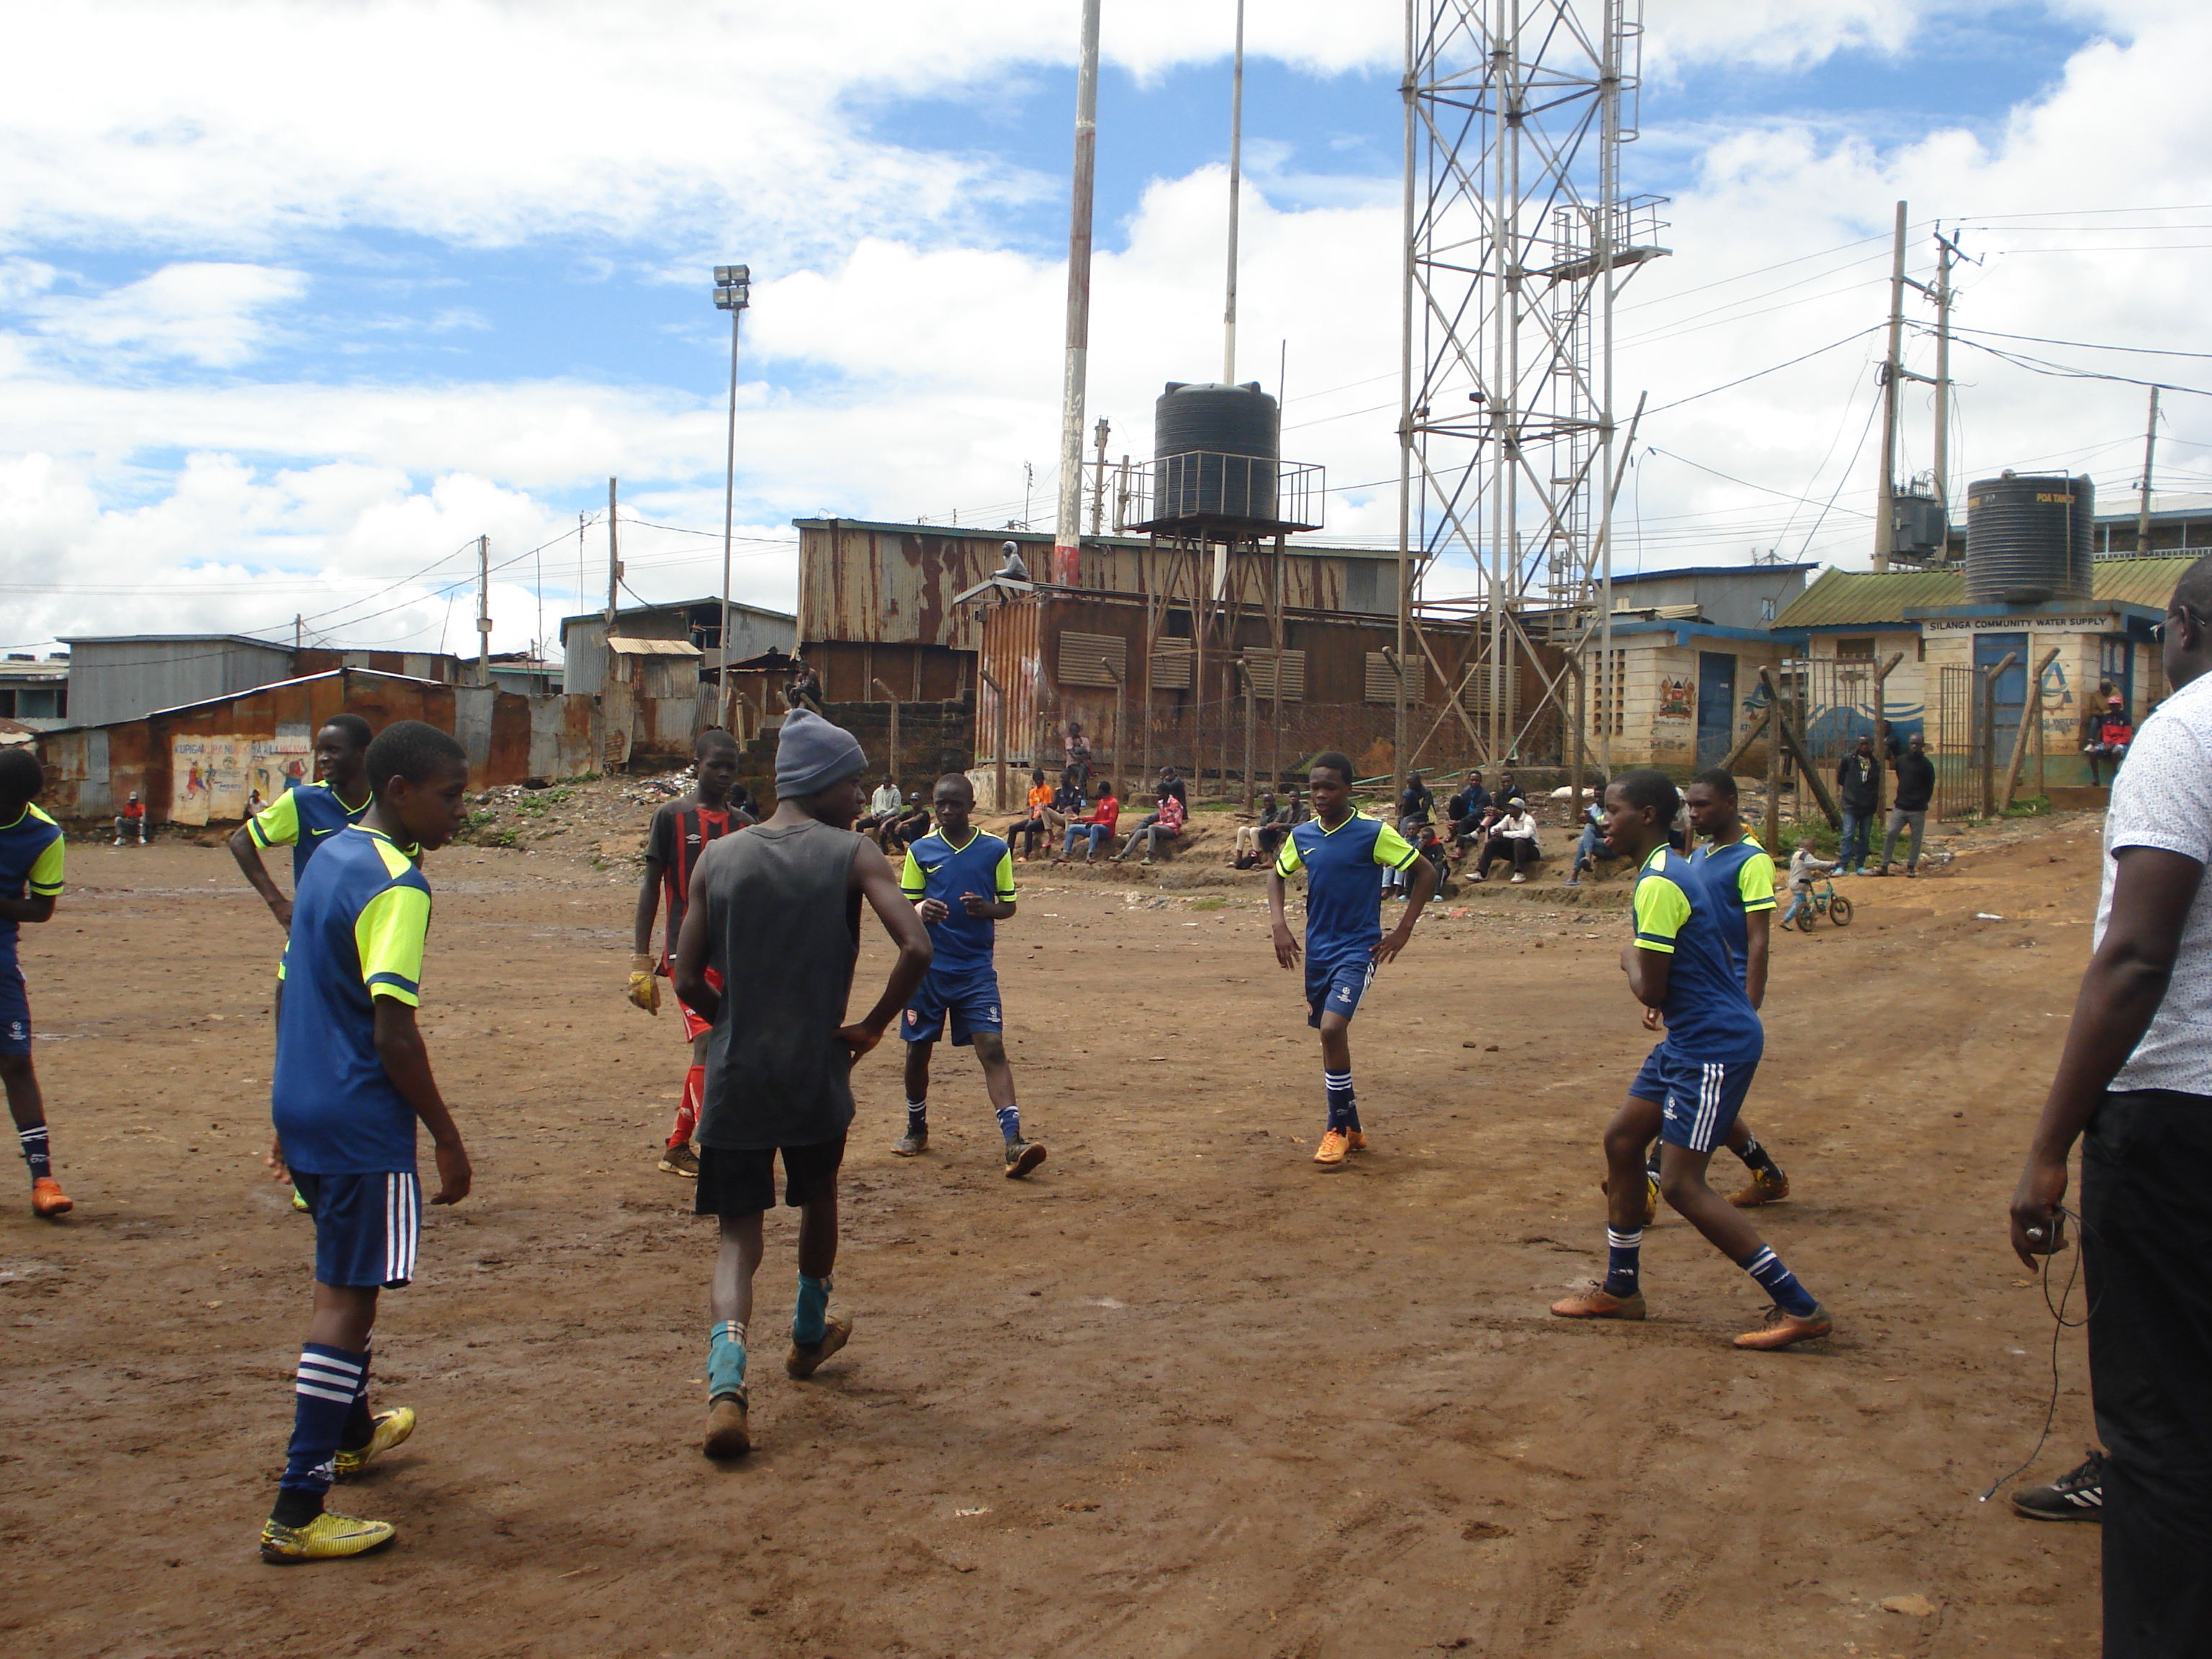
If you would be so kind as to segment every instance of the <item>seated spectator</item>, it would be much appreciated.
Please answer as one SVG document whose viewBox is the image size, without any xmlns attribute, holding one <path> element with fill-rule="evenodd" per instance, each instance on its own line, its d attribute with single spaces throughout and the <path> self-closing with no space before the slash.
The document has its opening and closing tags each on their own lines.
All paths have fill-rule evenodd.
<svg viewBox="0 0 2212 1659">
<path fill-rule="evenodd" d="M 1069 824 L 1082 817 L 1088 809 L 1082 782 L 1071 772 L 1064 771 L 1049 805 L 1043 811 L 1048 842 L 1056 839 Z"/>
<path fill-rule="evenodd" d="M 1024 838 L 1024 845 L 1017 856 L 1023 862 L 1035 856 L 1041 839 L 1048 833 L 1047 815 L 1055 797 L 1055 791 L 1046 781 L 1045 772 L 1040 768 L 1032 771 L 1032 782 L 1028 793 L 1025 809 L 1026 816 L 1009 827 L 1006 837 L 1011 846 L 1017 836 Z"/>
<path fill-rule="evenodd" d="M 884 824 L 880 833 L 884 849 L 888 855 L 902 854 L 908 845 L 931 832 L 932 820 L 929 808 L 918 799 L 903 811 Z"/>
<path fill-rule="evenodd" d="M 1293 784 L 1281 823 L 1286 836 L 1289 828 L 1304 821 L 1311 815 L 1302 791 Z"/>
<path fill-rule="evenodd" d="M 1067 723 L 1064 742 L 1064 775 L 1071 778 L 1079 786 L 1088 783 L 1092 761 L 1091 746 L 1079 723 Z"/>
<path fill-rule="evenodd" d="M 1542 858 L 1535 821 L 1528 811 L 1525 799 L 1516 798 L 1509 801 L 1487 834 L 1473 880 L 1484 882 L 1492 860 L 1503 857 L 1510 859 L 1513 866 L 1512 884 L 1525 883 L 1527 867 Z"/>
<path fill-rule="evenodd" d="M 1450 798 L 1446 809 L 1452 838 L 1455 846 L 1463 848 L 1475 840 L 1484 811 L 1492 804 L 1492 795 L 1484 785 L 1482 771 L 1479 769 L 1471 771 L 1462 789 Z"/>
<path fill-rule="evenodd" d="M 1581 871 L 1586 869 L 1595 870 L 1596 858 L 1606 848 L 1601 801 L 1594 799 L 1583 808 L 1582 830 L 1574 856 L 1572 867 L 1565 884 L 1579 885 Z"/>
<path fill-rule="evenodd" d="M 115 837 L 113 845 L 123 846 L 128 837 L 134 835 L 137 843 L 142 846 L 146 844 L 146 815 L 138 792 L 130 792 L 126 803 L 115 817 Z"/>
<path fill-rule="evenodd" d="M 1238 868 L 1255 868 L 1263 857 L 1272 857 L 1274 849 L 1267 844 L 1267 831 L 1274 830 L 1273 845 L 1278 848 L 1285 830 L 1280 827 L 1284 813 L 1272 791 L 1261 796 L 1260 817 L 1255 824 L 1241 826 L 1236 829 L 1231 862 Z"/>
<path fill-rule="evenodd" d="M 883 829 L 901 816 L 906 807 L 902 793 L 893 777 L 888 775 L 871 795 L 868 812 L 857 821 L 854 827 L 859 832 L 870 836 L 881 844 Z"/>
<path fill-rule="evenodd" d="M 1109 843 L 1117 830 L 1120 805 L 1110 781 L 1100 781 L 1098 798 L 1087 821 L 1068 823 L 1062 851 L 1057 861 L 1066 861 L 1072 855 L 1078 840 L 1087 840 L 1086 862 L 1095 862 L 1099 845 Z"/>
<path fill-rule="evenodd" d="M 1409 775 L 1407 784 L 1398 800 L 1399 826 L 1401 834 L 1409 836 L 1416 826 L 1432 822 L 1435 807 L 1433 793 L 1425 784 L 1419 773 Z"/>
<path fill-rule="evenodd" d="M 1417 823 L 1407 835 L 1417 851 L 1436 866 L 1437 885 L 1435 892 L 1440 896 L 1444 892 L 1445 878 L 1449 872 L 1448 847 L 1438 837 L 1432 824 Z M 1407 877 L 1404 871 L 1386 868 L 1383 873 L 1383 897 L 1404 899 L 1407 892 Z"/>
<path fill-rule="evenodd" d="M 2114 777 L 2134 736 L 2122 698 L 2116 694 L 2110 697 L 2104 711 L 2094 720 L 2091 739 L 2082 749 L 2088 759 L 2093 787 L 2100 785 L 2099 769 L 2100 761 L 2109 761 Z"/>
<path fill-rule="evenodd" d="M 1171 796 L 1182 803 L 1187 815 L 1188 805 L 1185 785 L 1175 766 L 1170 765 L 1163 767 L 1157 793 L 1159 799 L 1164 800 Z"/>
<path fill-rule="evenodd" d="M 1510 769 L 1501 772 L 1498 788 L 1493 798 L 1501 805 L 1511 799 L 1526 799 L 1525 792 Z"/>
<path fill-rule="evenodd" d="M 1187 817 L 1184 804 L 1179 797 L 1172 794 L 1161 796 L 1156 811 L 1147 816 L 1130 836 L 1115 861 L 1126 861 L 1141 843 L 1145 848 L 1144 865 L 1152 864 L 1163 840 L 1171 841 L 1179 836 Z"/>
</svg>

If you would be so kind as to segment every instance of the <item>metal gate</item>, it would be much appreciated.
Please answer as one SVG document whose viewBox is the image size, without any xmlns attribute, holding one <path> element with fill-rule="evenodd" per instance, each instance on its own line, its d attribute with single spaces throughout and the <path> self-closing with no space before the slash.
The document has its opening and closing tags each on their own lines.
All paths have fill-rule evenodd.
<svg viewBox="0 0 2212 1659">
<path fill-rule="evenodd" d="M 1932 815 L 1940 820 L 1955 820 L 1979 815 L 1981 805 L 1981 776 L 1986 737 L 1978 714 L 1983 675 L 1972 666 L 1946 665 L 1939 668 L 1933 737 L 1928 750 L 1936 774 Z"/>
</svg>

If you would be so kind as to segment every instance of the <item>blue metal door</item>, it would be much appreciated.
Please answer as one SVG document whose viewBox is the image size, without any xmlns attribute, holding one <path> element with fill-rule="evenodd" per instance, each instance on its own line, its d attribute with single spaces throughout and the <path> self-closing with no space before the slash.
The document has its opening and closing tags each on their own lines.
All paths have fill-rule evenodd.
<svg viewBox="0 0 2212 1659">
<path fill-rule="evenodd" d="M 1732 653 L 1699 653 L 1697 712 L 1696 765 L 1702 769 L 1717 766 L 1727 756 L 1732 745 L 1735 715 L 1735 691 L 1737 657 Z"/>
<path fill-rule="evenodd" d="M 1993 668 L 2009 653 L 2014 661 L 1996 678 L 1992 731 L 1984 735 L 1984 742 L 1994 740 L 1993 764 L 2001 769 L 2009 763 L 2027 696 L 2028 635 L 2024 633 L 1987 633 L 1976 635 L 1974 660 L 1977 670 Z"/>
</svg>

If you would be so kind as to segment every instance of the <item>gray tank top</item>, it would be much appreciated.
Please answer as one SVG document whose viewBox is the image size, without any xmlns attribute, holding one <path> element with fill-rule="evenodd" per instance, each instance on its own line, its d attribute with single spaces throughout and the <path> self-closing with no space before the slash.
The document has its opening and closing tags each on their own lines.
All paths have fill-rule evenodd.
<svg viewBox="0 0 2212 1659">
<path fill-rule="evenodd" d="M 857 955 L 860 895 L 849 885 L 852 862 L 863 836 L 811 820 L 789 828 L 757 826 L 715 840 L 702 854 L 691 877 L 691 902 L 703 909 L 711 966 L 723 981 L 720 1011 L 709 1040 L 704 1106 L 698 1130 L 700 1145 L 729 1152 L 813 1145 L 842 1137 L 854 1114 L 849 1049 L 840 1039 Z"/>
</svg>

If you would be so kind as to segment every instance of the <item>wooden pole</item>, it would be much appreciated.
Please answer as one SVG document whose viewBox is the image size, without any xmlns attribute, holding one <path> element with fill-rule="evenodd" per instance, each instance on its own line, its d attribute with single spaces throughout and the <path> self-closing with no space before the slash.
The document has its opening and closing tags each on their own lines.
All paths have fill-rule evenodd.
<svg viewBox="0 0 2212 1659">
<path fill-rule="evenodd" d="M 1770 668 L 1762 666 L 1759 672 L 1761 682 L 1769 692 L 1774 730 L 1796 762 L 1806 786 L 1809 787 L 1832 828 L 1841 828 L 1841 817 L 1839 810 L 1794 730 L 1787 710 L 1784 708 Z"/>
<path fill-rule="evenodd" d="M 1764 823 L 1764 845 L 1771 854 L 1779 848 L 1779 795 L 1781 761 L 1777 701 L 1771 684 L 1762 670 L 1761 680 L 1769 692 L 1770 702 L 1753 735 L 1762 730 L 1768 733 L 1765 777 L 1765 807 Z M 1752 738 L 1746 738 L 1747 748 Z"/>
<path fill-rule="evenodd" d="M 878 690 L 881 691 L 890 704 L 889 728 L 889 770 L 893 781 L 896 781 L 899 771 L 900 735 L 900 699 L 880 679 L 872 677 L 872 683 Z"/>
<path fill-rule="evenodd" d="M 1240 659 L 1239 665 L 1243 672 L 1244 710 L 1244 738 L 1243 793 L 1243 809 L 1249 813 L 1254 810 L 1254 786 L 1253 773 L 1255 701 L 1249 664 Z M 1279 659 L 1276 665 L 1276 673 L 1280 674 Z"/>
<path fill-rule="evenodd" d="M 1980 691 L 1981 736 L 1978 755 L 1981 787 L 1981 816 L 1985 819 L 1996 816 L 1995 772 L 1996 732 L 1996 694 L 1998 679 L 2020 658 L 2017 653 L 2008 653 L 1998 663 L 1984 671 Z"/>
<path fill-rule="evenodd" d="M 1762 710 L 1751 726 L 1719 764 L 1719 769 L 1733 772 L 1751 748 L 1768 729 L 1771 713 L 1771 705 Z"/>
<path fill-rule="evenodd" d="M 1876 752 L 1875 798 L 1873 822 L 1877 824 L 1883 822 L 1889 757 L 1887 753 L 1889 734 L 1886 712 L 1886 684 L 1889 674 L 1902 662 L 1903 652 L 1896 652 L 1874 672 L 1873 696 Z"/>
<path fill-rule="evenodd" d="M 2049 650 L 2031 677 L 1999 808 L 2008 811 L 2015 794 L 2026 752 L 2031 739 L 2030 714 L 2033 710 L 2034 736 L 2041 732 L 2040 689 L 2043 677 L 2061 653 L 2057 647 Z"/>
</svg>

